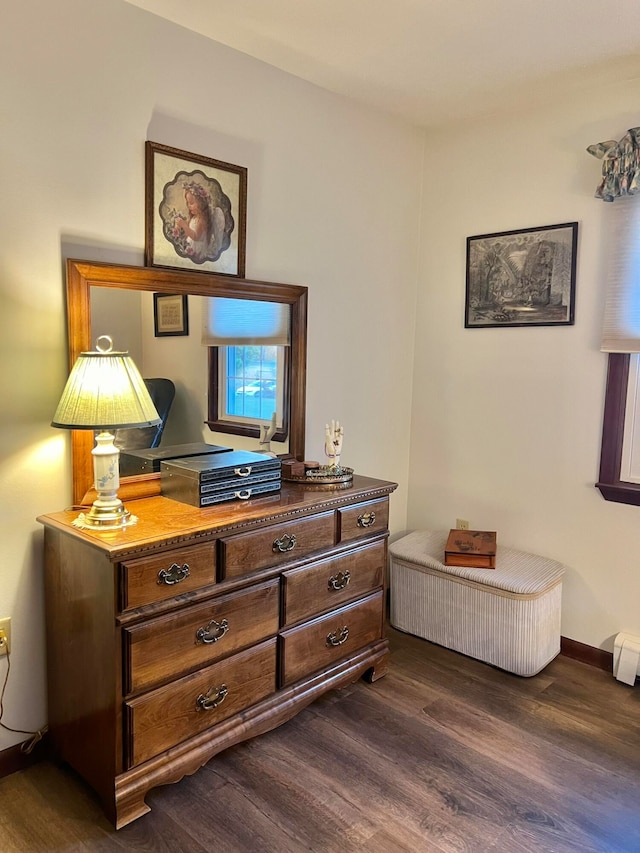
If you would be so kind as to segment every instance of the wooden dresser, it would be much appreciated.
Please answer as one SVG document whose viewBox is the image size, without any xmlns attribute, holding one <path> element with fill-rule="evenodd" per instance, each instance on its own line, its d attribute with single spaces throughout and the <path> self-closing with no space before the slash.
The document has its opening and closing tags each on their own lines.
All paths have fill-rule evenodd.
<svg viewBox="0 0 640 853">
<path fill-rule="evenodd" d="M 96 790 L 113 825 L 120 828 L 150 810 L 143 798 L 152 787 L 181 780 L 226 747 L 281 725 L 323 693 L 365 676 L 372 681 L 385 674 L 389 647 L 384 635 L 389 496 L 397 484 L 356 476 L 351 487 L 336 490 L 288 483 L 274 496 L 199 509 L 158 496 L 129 503 L 139 522 L 126 530 L 99 534 L 70 526 L 77 513 L 69 510 L 39 517 L 45 528 L 45 574 L 50 738 L 55 755 L 68 763 Z"/>
</svg>

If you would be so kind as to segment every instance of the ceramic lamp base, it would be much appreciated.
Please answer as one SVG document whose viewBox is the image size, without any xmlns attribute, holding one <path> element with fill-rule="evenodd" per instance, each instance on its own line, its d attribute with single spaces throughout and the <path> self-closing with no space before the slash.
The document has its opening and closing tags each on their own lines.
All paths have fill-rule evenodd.
<svg viewBox="0 0 640 853">
<path fill-rule="evenodd" d="M 95 486 L 98 496 L 91 507 L 88 513 L 82 513 L 72 522 L 73 526 L 80 528 L 87 528 L 101 531 L 119 529 L 135 524 L 138 520 L 124 506 L 121 500 L 117 496 L 117 491 L 119 487 L 119 450 L 114 444 L 114 436 L 105 430 L 96 436 L 96 445 L 92 451 L 94 463 L 94 476 Z"/>
</svg>

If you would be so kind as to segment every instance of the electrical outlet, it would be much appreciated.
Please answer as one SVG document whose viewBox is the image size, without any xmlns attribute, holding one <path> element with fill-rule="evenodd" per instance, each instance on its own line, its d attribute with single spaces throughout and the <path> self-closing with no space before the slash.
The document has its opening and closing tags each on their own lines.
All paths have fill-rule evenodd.
<svg viewBox="0 0 640 853">
<path fill-rule="evenodd" d="M 459 518 L 457 519 L 456 520 L 456 529 L 463 530 L 468 530 L 469 528 L 469 524 L 468 520 Z"/>
<path fill-rule="evenodd" d="M 11 648 L 11 621 L 10 617 L 0 619 L 0 656 L 3 656 L 10 652 Z"/>
</svg>

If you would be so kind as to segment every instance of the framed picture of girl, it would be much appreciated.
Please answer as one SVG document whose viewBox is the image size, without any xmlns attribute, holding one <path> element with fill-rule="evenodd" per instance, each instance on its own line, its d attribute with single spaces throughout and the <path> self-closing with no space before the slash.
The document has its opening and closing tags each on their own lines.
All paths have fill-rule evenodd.
<svg viewBox="0 0 640 853">
<path fill-rule="evenodd" d="M 245 265 L 247 168 L 196 155 L 147 140 L 145 146 L 145 172 L 146 186 L 145 209 L 145 265 L 155 267 L 167 267 L 244 277 Z"/>
</svg>

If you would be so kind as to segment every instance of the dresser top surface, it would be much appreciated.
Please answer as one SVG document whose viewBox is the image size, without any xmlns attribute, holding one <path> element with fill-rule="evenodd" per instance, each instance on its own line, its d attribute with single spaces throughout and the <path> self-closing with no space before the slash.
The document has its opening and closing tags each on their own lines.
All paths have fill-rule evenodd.
<svg viewBox="0 0 640 853">
<path fill-rule="evenodd" d="M 245 528 L 284 521 L 309 514 L 386 496 L 397 488 L 397 483 L 355 475 L 349 488 L 333 488 L 283 482 L 281 490 L 271 495 L 245 501 L 232 501 L 202 509 L 161 496 L 130 501 L 125 505 L 138 519 L 137 523 L 129 527 L 113 531 L 95 531 L 73 527 L 72 522 L 78 515 L 77 508 L 39 516 L 37 520 L 45 526 L 78 538 L 116 558 L 132 551 L 163 543 L 193 540 L 210 533 L 240 532 Z"/>
</svg>

